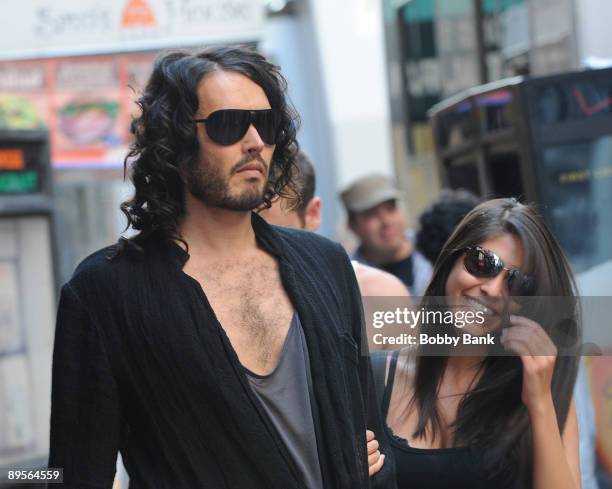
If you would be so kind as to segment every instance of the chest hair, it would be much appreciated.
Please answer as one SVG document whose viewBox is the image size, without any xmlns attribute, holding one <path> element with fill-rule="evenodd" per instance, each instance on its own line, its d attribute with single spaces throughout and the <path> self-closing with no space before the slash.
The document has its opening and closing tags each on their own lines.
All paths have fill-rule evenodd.
<svg viewBox="0 0 612 489">
<path fill-rule="evenodd" d="M 188 271 L 200 283 L 220 323 L 228 337 L 242 364 L 247 368 L 259 374 L 265 374 L 271 372 L 277 364 L 290 324 L 293 311 L 293 307 L 282 285 L 278 265 L 275 259 L 267 255 L 260 255 L 248 259 L 206 264 Z"/>
</svg>

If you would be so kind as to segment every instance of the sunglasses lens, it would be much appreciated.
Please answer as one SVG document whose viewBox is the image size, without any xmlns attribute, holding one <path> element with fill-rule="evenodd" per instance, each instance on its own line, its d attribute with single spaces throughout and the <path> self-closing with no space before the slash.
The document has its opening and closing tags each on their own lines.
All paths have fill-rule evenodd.
<svg viewBox="0 0 612 489">
<path fill-rule="evenodd" d="M 206 124 L 206 130 L 209 137 L 215 142 L 222 145 L 229 145 L 238 142 L 245 134 L 250 124 L 250 112 L 245 110 L 218 110 L 209 115 Z"/>
<path fill-rule="evenodd" d="M 502 259 L 493 252 L 477 246 L 467 249 L 464 260 L 464 265 L 467 271 L 475 277 L 484 278 L 493 278 L 500 274 L 504 269 L 504 263 Z M 535 279 L 532 275 L 521 272 L 517 267 L 508 271 L 505 279 L 508 290 L 512 295 L 519 296 L 527 296 L 532 295 L 535 289 Z"/>
<path fill-rule="evenodd" d="M 527 296 L 531 295 L 535 289 L 535 280 L 533 276 L 522 272 L 517 269 L 512 269 L 507 276 L 507 287 L 511 294 L 519 296 Z"/>
<path fill-rule="evenodd" d="M 464 261 L 466 270 L 475 277 L 488 278 L 494 277 L 500 273 L 503 268 L 503 264 L 500 258 L 491 252 L 478 247 L 474 247 L 467 250 Z"/>
<path fill-rule="evenodd" d="M 279 122 L 279 118 L 276 112 L 271 110 L 264 111 L 258 111 L 254 114 L 253 119 L 254 125 L 263 141 L 268 145 L 276 144 L 277 140 L 277 133 Z"/>
<path fill-rule="evenodd" d="M 235 109 L 226 109 L 213 112 L 207 119 L 206 124 L 206 130 L 209 137 L 218 144 L 225 145 L 230 145 L 242 140 L 252 122 L 263 141 L 267 144 L 276 144 L 278 128 L 280 121 L 277 113 L 272 110 L 261 110 L 255 111 Z"/>
</svg>

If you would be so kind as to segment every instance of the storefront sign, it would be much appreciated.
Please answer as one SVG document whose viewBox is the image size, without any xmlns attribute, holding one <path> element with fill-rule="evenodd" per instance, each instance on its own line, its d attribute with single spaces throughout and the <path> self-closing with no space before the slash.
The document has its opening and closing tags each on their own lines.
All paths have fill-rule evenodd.
<svg viewBox="0 0 612 489">
<path fill-rule="evenodd" d="M 261 36 L 265 15 L 264 3 L 260 0 L 64 0 L 22 0 L 12 3 L 10 9 L 5 9 L 0 17 L 0 59 L 18 59 L 133 51 L 152 50 L 170 47 L 208 44 L 218 42 L 256 42 Z"/>
</svg>

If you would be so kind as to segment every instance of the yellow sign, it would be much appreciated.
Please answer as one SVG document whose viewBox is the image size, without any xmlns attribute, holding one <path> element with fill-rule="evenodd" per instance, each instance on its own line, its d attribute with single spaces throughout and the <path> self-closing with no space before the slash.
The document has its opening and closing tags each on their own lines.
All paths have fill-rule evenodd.
<svg viewBox="0 0 612 489">
<path fill-rule="evenodd" d="M 612 176 L 612 164 L 607 166 L 600 167 L 593 169 L 587 169 L 564 172 L 559 175 L 559 184 L 567 184 L 578 183 L 593 179 L 600 179 L 607 178 Z"/>
</svg>

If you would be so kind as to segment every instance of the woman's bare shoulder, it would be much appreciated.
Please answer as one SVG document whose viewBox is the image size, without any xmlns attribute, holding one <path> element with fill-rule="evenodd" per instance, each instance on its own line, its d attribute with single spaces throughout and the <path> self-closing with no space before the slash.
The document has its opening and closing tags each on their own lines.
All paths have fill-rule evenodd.
<svg viewBox="0 0 612 489">
<path fill-rule="evenodd" d="M 354 269 L 362 296 L 390 296 L 405 297 L 410 295 L 406 287 L 398 278 L 391 274 L 382 270 L 369 266 L 353 262 Z"/>
</svg>

